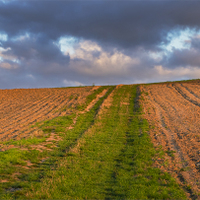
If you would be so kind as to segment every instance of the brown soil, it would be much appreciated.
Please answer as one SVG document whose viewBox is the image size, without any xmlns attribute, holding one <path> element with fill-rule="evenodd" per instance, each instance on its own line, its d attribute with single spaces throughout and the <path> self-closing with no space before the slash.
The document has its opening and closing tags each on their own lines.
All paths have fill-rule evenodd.
<svg viewBox="0 0 200 200">
<path fill-rule="evenodd" d="M 73 123 L 68 127 L 67 128 L 67 129 L 71 130 L 69 129 L 73 129 L 73 128 L 76 123 L 77 119 L 79 115 L 89 111 L 97 102 L 100 98 L 101 98 L 107 93 L 108 89 L 104 89 L 101 93 L 97 95 L 95 99 L 92 100 L 86 108 L 85 110 L 81 111 L 76 113 L 76 117 L 73 119 Z M 97 89 L 100 87 L 98 86 L 97 85 L 95 89 Z"/>
<path fill-rule="evenodd" d="M 45 142 L 35 145 L 30 145 L 31 150 L 32 149 L 35 149 L 41 152 L 45 150 L 50 151 L 52 151 L 52 148 L 57 147 L 54 143 L 54 141 L 58 141 L 62 138 L 58 135 L 54 133 L 50 133 L 50 135 L 45 141 Z M 108 89 L 106 89 L 101 92 L 103 93 L 98 94 L 96 98 L 90 103 L 84 111 L 77 111 L 76 109 L 76 116 L 74 120 L 72 125 L 69 127 L 66 128 L 71 130 L 76 122 L 77 118 L 79 115 L 89 111 L 99 99 L 105 95 Z M 75 104 L 71 105 L 75 107 L 77 104 L 80 104 L 84 102 L 85 98 L 88 94 L 88 93 L 94 91 L 92 90 L 97 89 L 100 87 L 98 86 L 94 86 L 96 87 L 88 88 L 84 91 L 80 91 L 81 94 L 78 95 L 82 97 L 82 98 L 83 99 L 79 98 L 79 101 L 70 101 L 70 104 L 74 103 Z M 7 150 L 11 148 L 20 148 L 14 145 L 1 145 L 0 143 L 0 150 L 3 151 Z M 42 131 L 38 129 L 33 132 L 35 133 L 31 135 L 34 136 L 42 136 L 44 135 L 43 131 Z M 22 147 L 19 149 L 24 150 L 29 150 L 26 148 Z M 68 93 L 68 98 L 70 97 L 71 100 L 72 93 L 70 93 L 69 95 Z M 67 111 L 69 112 L 71 107 L 69 107 Z M 24 167 L 28 168 L 27 166 L 29 166 L 27 162 L 27 164 L 28 165 Z M 66 104 L 65 107 L 66 109 Z M 60 113 L 61 114 L 64 112 Z M 63 110 L 62 108 L 61 110 Z M 56 113 L 55 111 L 54 113 Z M 65 114 L 66 116 L 66 113 Z"/>
<path fill-rule="evenodd" d="M 10 182 L 7 180 L 0 180 L 1 183 Z"/>
<path fill-rule="evenodd" d="M 46 142 L 51 141 L 60 141 L 61 139 L 61 137 L 56 134 L 52 133 L 51 132 L 50 137 L 49 136 L 46 140 Z"/>
<path fill-rule="evenodd" d="M 144 116 L 149 122 L 151 126 L 150 136 L 156 148 L 162 147 L 166 154 L 164 160 L 160 159 L 155 160 L 155 165 L 159 167 L 164 171 L 169 171 L 183 186 L 191 186 L 191 189 L 188 189 L 190 199 L 191 198 L 196 198 L 196 194 L 200 194 L 200 118 L 200 82 L 195 82 L 155 84 L 140 86 L 140 90 L 146 92 L 141 94 L 140 102 L 142 105 L 144 112 Z"/>
<path fill-rule="evenodd" d="M 94 100 L 91 100 L 93 101 L 89 104 L 84 112 L 86 111 L 87 112 L 96 104 L 98 100 L 104 96 L 108 90 L 109 89 L 105 89 L 99 94 L 98 94 Z"/>
<path fill-rule="evenodd" d="M 19 140 L 19 139 L 34 135 L 43 134 L 37 128 L 32 126 L 37 122 L 40 122 L 45 120 L 52 119 L 58 116 L 62 116 L 70 113 L 78 104 L 82 104 L 85 100 L 87 95 L 91 93 L 94 87 L 85 87 L 83 88 L 76 88 L 54 89 L 22 89 L 4 90 L 0 90 L 0 125 L 1 123 L 0 132 L 0 140 L 5 141 L 10 139 Z"/>
</svg>

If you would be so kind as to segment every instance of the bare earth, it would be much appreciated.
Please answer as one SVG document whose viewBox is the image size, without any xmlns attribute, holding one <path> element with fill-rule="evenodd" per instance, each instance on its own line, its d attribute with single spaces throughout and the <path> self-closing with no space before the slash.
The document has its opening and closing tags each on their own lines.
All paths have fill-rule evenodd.
<svg viewBox="0 0 200 200">
<path fill-rule="evenodd" d="M 50 89 L 24 89 L 4 90 L 0 90 L 0 140 L 5 141 L 11 139 L 18 139 L 30 136 L 38 133 L 37 127 L 32 127 L 36 122 L 40 122 L 45 120 L 52 119 L 58 116 L 62 116 L 73 110 L 73 107 L 83 103 L 88 95 L 90 94 L 95 87 L 88 87 L 84 88 L 80 88 Z"/>
<path fill-rule="evenodd" d="M 150 136 L 155 146 L 163 149 L 166 153 L 164 160 L 158 159 L 155 161 L 156 165 L 164 171 L 170 172 L 179 182 L 187 187 L 191 197 L 200 193 L 200 82 L 196 81 L 192 82 L 172 83 L 157 84 L 140 86 L 141 93 L 143 91 L 140 101 L 144 111 L 144 116 L 150 123 L 153 130 L 150 131 Z"/>
</svg>

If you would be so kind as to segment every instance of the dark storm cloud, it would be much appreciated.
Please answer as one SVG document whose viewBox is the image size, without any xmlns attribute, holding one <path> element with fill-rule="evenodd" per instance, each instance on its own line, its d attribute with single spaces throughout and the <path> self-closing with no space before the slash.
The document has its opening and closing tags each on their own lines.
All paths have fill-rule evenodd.
<svg viewBox="0 0 200 200">
<path fill-rule="evenodd" d="M 169 68 L 173 68 L 181 66 L 193 66 L 195 67 L 200 66 L 200 59 L 199 54 L 200 56 L 200 50 L 194 49 L 185 49 L 181 50 L 175 49 L 171 55 L 167 62 L 167 66 L 168 64 Z"/>
<path fill-rule="evenodd" d="M 3 62 L 0 62 L 0 83 L 1 88 L 24 87 L 28 88 L 35 87 L 49 87 L 62 86 L 63 79 L 66 78 L 66 73 L 71 74 L 68 71 L 68 66 L 70 59 L 69 55 L 63 55 L 59 48 L 52 40 L 48 40 L 42 35 L 31 35 L 28 37 L 24 37 L 23 39 L 3 41 L 1 43 L 3 48 L 8 50 L 1 53 L 4 59 Z"/>
<path fill-rule="evenodd" d="M 94 1 L 96 2 L 88 1 L 78 1 L 74 2 L 68 1 L 20 1 L 20 3 L 15 1 L 5 4 L 0 2 L 0 30 L 4 31 L 9 34 L 10 37 L 27 31 L 36 34 L 41 33 L 45 35 L 45 37 L 54 40 L 63 35 L 71 35 L 88 39 L 92 39 L 104 43 L 108 43 L 120 46 L 124 48 L 129 47 L 133 47 L 136 45 L 152 48 L 161 42 L 167 42 L 166 35 L 168 31 L 176 27 L 184 27 L 189 26 L 199 28 L 200 24 L 200 11 L 199 13 L 200 2 L 196 1 L 194 2 L 184 1 L 180 2 L 168 1 L 161 2 L 157 1 L 140 1 L 125 1 L 121 2 L 107 1 Z"/>
<path fill-rule="evenodd" d="M 200 38 L 192 38 L 190 42 L 191 43 L 191 47 L 200 51 Z"/>
<path fill-rule="evenodd" d="M 155 65 L 165 65 L 171 68 L 190 65 L 193 66 L 200 65 L 200 61 L 198 57 L 199 49 L 199 43 L 193 39 L 191 49 L 178 50 L 174 49 L 171 55 L 160 60 L 152 59 L 148 54 L 148 52 L 158 53 L 162 51 L 159 44 L 167 44 L 170 39 L 166 37 L 170 31 L 188 28 L 200 29 L 200 2 L 196 1 L 108 1 L 11 1 L 7 3 L 0 2 L 0 32 L 8 34 L 8 41 L 0 41 L 0 46 L 8 50 L 1 53 L 4 57 L 4 61 L 0 63 L 0 88 L 21 87 L 45 87 L 62 86 L 64 81 L 69 80 L 69 83 L 77 80 L 81 83 L 86 84 L 108 84 L 131 83 L 137 80 L 152 80 L 156 75 L 154 68 Z M 96 42 L 105 52 L 111 56 L 115 54 L 115 47 L 119 51 L 132 58 L 138 58 L 139 62 L 136 64 L 128 64 L 120 69 L 115 68 L 107 73 L 106 69 L 112 67 L 107 64 L 100 69 L 95 66 L 93 61 L 82 58 L 72 58 L 68 55 L 64 55 L 56 44 L 60 38 L 67 35 L 79 38 L 77 39 L 90 40 Z M 95 50 L 89 54 L 95 59 L 101 57 L 102 52 Z M 20 40 L 15 38 L 19 36 L 26 35 L 27 32 L 29 36 Z M 17 59 L 19 62 L 16 62 L 9 58 Z M 103 74 L 101 70 L 106 70 Z"/>
<path fill-rule="evenodd" d="M 15 56 L 17 59 L 22 60 L 27 60 L 25 61 L 32 59 L 44 61 L 49 62 L 55 62 L 60 64 L 64 64 L 66 65 L 69 61 L 69 56 L 63 55 L 59 48 L 56 44 L 54 44 L 52 40 L 47 40 L 44 36 L 38 35 L 40 36 L 35 36 L 25 37 L 24 39 L 13 41 L 14 40 L 9 40 L 5 42 L 2 42 L 2 46 L 4 49 L 11 48 L 5 52 L 3 52 L 3 55 L 11 56 Z"/>
<path fill-rule="evenodd" d="M 163 60 L 163 64 L 169 67 L 169 68 L 182 67 L 190 66 L 191 67 L 200 67 L 200 38 L 191 38 L 190 42 L 189 42 L 191 46 L 189 47 L 191 48 L 176 49 L 174 48 L 170 54 L 164 59 Z"/>
</svg>

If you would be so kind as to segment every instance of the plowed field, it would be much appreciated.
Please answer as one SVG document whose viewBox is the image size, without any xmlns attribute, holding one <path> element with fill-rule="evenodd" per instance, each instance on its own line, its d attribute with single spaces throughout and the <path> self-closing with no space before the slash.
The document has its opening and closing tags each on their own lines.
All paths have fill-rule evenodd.
<svg viewBox="0 0 200 200">
<path fill-rule="evenodd" d="M 156 160 L 156 166 L 160 167 L 162 170 L 170 172 L 181 184 L 185 184 L 189 193 L 191 194 L 191 197 L 200 192 L 200 126 L 200 82 L 196 81 L 190 82 L 183 82 L 147 85 L 140 86 L 140 90 L 142 91 L 141 103 L 144 111 L 144 115 L 151 125 L 150 136 L 155 146 L 164 150 L 166 154 L 164 158 Z"/>
<path fill-rule="evenodd" d="M 52 119 L 59 116 L 63 116 L 70 113 L 77 105 L 81 105 L 85 101 L 87 96 L 91 93 L 93 89 L 98 87 L 88 87 L 86 88 L 75 88 L 53 89 L 26 89 L 4 90 L 0 90 L 0 140 L 5 141 L 11 139 L 18 139 L 27 137 L 31 135 L 37 134 L 37 127 L 33 126 L 36 122 L 40 122 L 46 120 Z"/>
<path fill-rule="evenodd" d="M 187 82 L 177 82 L 141 85 L 125 85 L 71 88 L 35 89 L 0 90 L 0 199 L 196 199 L 200 198 L 200 108 L 200 82 L 196 80 Z"/>
</svg>

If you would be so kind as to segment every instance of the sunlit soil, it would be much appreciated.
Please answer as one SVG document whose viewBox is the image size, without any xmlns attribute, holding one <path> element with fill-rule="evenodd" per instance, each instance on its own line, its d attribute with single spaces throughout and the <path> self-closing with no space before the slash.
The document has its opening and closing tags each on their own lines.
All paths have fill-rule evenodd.
<svg viewBox="0 0 200 200">
<path fill-rule="evenodd" d="M 37 127 L 33 126 L 36 122 L 40 122 L 45 120 L 49 120 L 55 118 L 59 116 L 63 116 L 70 113 L 71 110 L 78 105 L 80 105 L 85 101 L 87 96 L 91 93 L 94 88 L 92 87 L 85 88 L 76 88 L 54 89 L 26 89 L 4 90 L 0 90 L 0 125 L 0 141 L 6 141 L 11 139 L 18 140 L 30 136 L 39 134 Z"/>
<path fill-rule="evenodd" d="M 143 116 L 147 119 L 151 125 L 150 135 L 155 147 L 163 149 L 166 153 L 164 159 L 157 160 L 155 165 L 159 167 L 164 171 L 170 172 L 179 182 L 185 186 L 189 193 L 199 194 L 200 190 L 200 114 L 200 82 L 193 82 L 171 83 L 146 85 L 140 86 L 140 90 L 143 92 L 140 100 L 144 112 Z"/>
</svg>

